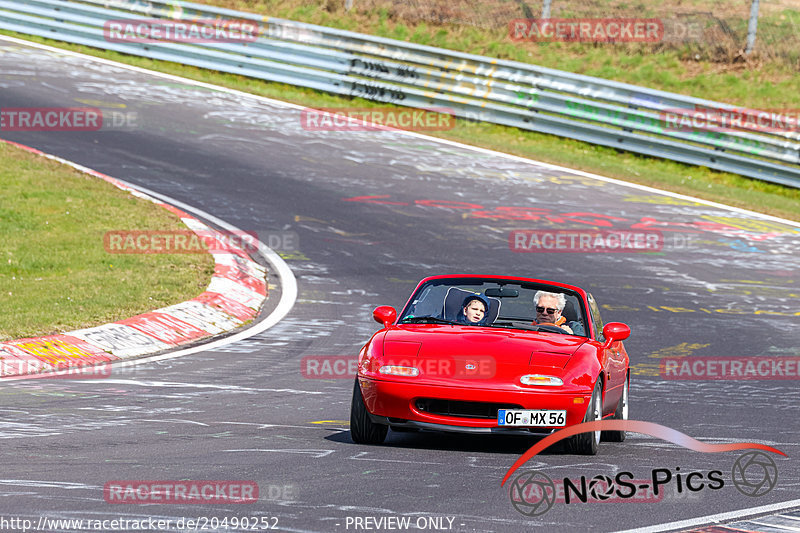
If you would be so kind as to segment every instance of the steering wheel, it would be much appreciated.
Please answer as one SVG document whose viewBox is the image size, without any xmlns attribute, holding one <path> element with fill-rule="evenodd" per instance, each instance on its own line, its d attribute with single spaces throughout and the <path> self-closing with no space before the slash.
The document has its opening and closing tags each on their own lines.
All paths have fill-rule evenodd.
<svg viewBox="0 0 800 533">
<path fill-rule="evenodd" d="M 548 331 L 550 332 L 566 334 L 567 332 L 560 327 L 555 325 L 551 323 L 547 324 L 538 324 L 534 323 L 533 325 L 537 326 L 538 330 Z"/>
</svg>

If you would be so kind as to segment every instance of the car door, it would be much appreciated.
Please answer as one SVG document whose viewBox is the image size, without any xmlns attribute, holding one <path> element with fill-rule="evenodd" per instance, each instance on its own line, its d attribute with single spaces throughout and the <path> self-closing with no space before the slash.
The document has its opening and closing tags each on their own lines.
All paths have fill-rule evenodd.
<svg viewBox="0 0 800 533">
<path fill-rule="evenodd" d="M 602 332 L 604 325 L 600 315 L 599 307 L 592 294 L 587 295 L 592 324 L 596 334 L 596 340 L 601 344 L 601 363 L 606 374 L 606 378 L 603 411 L 604 416 L 613 413 L 622 394 L 623 385 L 626 378 L 625 352 L 620 341 L 613 343 L 609 348 L 602 348 L 606 340 Z"/>
</svg>

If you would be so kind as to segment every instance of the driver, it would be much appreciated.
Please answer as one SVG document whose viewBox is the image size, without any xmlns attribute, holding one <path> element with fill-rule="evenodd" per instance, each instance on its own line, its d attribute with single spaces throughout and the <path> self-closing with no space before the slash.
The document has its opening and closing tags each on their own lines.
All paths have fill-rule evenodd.
<svg viewBox="0 0 800 533">
<path fill-rule="evenodd" d="M 566 299 L 563 293 L 555 293 L 543 291 L 537 291 L 534 296 L 534 303 L 536 307 L 536 318 L 533 323 L 545 325 L 553 325 L 558 327 L 570 334 L 584 335 L 584 329 L 580 322 L 572 321 L 566 324 L 567 320 L 562 315 L 563 310 L 566 305 Z"/>
<path fill-rule="evenodd" d="M 462 310 L 457 317 L 457 321 L 460 323 L 474 325 L 485 325 L 485 321 L 489 307 L 488 301 L 485 300 L 482 296 L 476 295 L 470 295 L 465 298 L 462 304 Z"/>
</svg>

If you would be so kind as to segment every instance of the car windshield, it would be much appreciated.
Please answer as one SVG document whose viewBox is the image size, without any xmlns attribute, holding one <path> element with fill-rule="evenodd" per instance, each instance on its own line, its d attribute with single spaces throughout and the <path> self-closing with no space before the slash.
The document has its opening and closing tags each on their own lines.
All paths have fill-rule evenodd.
<svg viewBox="0 0 800 533">
<path fill-rule="evenodd" d="M 420 287 L 415 293 L 400 316 L 399 323 L 404 324 L 424 323 L 472 325 L 497 328 L 510 328 L 534 331 L 547 331 L 566 334 L 589 336 L 585 318 L 586 314 L 580 295 L 568 289 L 540 283 L 480 278 L 449 278 L 431 280 Z M 566 304 L 561 314 L 560 324 L 568 326 L 566 330 L 541 322 L 537 325 L 535 321 L 537 317 L 534 295 L 539 291 L 564 295 Z M 470 321 L 464 314 L 464 303 L 476 298 L 484 304 L 476 307 L 484 311 L 479 321 Z"/>
</svg>

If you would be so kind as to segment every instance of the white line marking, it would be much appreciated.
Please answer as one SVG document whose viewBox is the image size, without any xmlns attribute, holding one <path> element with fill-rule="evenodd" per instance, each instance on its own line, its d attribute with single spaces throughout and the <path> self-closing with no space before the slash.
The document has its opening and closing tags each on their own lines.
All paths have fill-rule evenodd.
<svg viewBox="0 0 800 533">
<path fill-rule="evenodd" d="M 338 431 L 343 432 L 349 430 L 343 429 L 338 429 L 328 428 L 321 426 L 295 426 L 287 424 L 257 424 L 253 422 L 226 422 L 214 422 L 214 424 L 232 424 L 238 426 L 256 426 L 256 429 L 290 428 L 295 429 L 324 429 L 327 431 Z"/>
<path fill-rule="evenodd" d="M 80 483 L 65 482 L 57 481 L 24 480 L 16 479 L 0 479 L 0 485 L 11 485 L 29 487 L 59 488 L 68 490 L 75 489 L 97 489 L 99 486 Z"/>
<path fill-rule="evenodd" d="M 332 430 L 337 431 L 344 432 L 349 430 L 343 429 L 336 429 L 320 426 L 303 426 L 297 425 L 275 424 L 266 424 L 258 423 L 240 422 L 222 421 L 218 421 L 214 424 L 250 425 L 257 426 L 257 429 L 286 428 L 313 429 L 324 429 L 328 431 Z"/>
<path fill-rule="evenodd" d="M 291 389 L 253 388 L 230 385 L 221 385 L 198 383 L 188 383 L 165 381 L 121 379 L 103 379 L 101 380 L 94 379 L 90 380 L 76 380 L 81 383 L 94 383 L 100 385 L 112 384 L 131 385 L 150 387 L 192 388 L 225 390 L 229 391 L 260 392 L 278 392 L 285 393 L 320 395 L 325 393 L 318 391 L 311 391 Z"/>
<path fill-rule="evenodd" d="M 445 463 L 433 462 L 418 461 L 406 460 L 384 459 L 366 458 L 362 458 L 362 456 L 370 452 L 360 452 L 355 455 L 348 458 L 348 459 L 365 461 L 386 462 L 396 463 L 413 464 L 418 464 L 441 465 Z"/>
<path fill-rule="evenodd" d="M 334 453 L 335 450 L 321 449 L 231 449 L 229 450 L 221 450 L 224 452 L 271 452 L 282 453 L 305 454 L 313 455 L 316 458 L 322 458 Z"/>
<path fill-rule="evenodd" d="M 255 390 L 251 388 L 227 385 L 221 385 L 198 383 L 189 383 L 165 381 L 145 380 L 119 379 L 103 379 L 102 384 L 119 384 L 145 386 L 160 387 L 187 388 L 206 388 L 228 390 Z M 89 379 L 83 382 L 91 382 Z"/>
<path fill-rule="evenodd" d="M 800 222 L 790 220 L 723 204 L 642 185 L 628 182 L 583 171 L 528 159 L 522 157 L 473 146 L 454 141 L 428 136 L 420 133 L 403 130 L 393 130 L 387 127 L 387 129 L 403 134 L 472 151 L 500 157 L 541 167 L 574 174 L 643 191 L 669 196 L 675 198 L 692 201 L 713 207 L 790 225 L 800 228 Z M 187 84 L 254 99 L 287 108 L 301 110 L 309 108 L 298 105 L 219 86 L 129 65 L 72 51 L 6 36 L 0 34 L 0 39 L 18 44 L 91 60 L 104 64 Z"/>
<path fill-rule="evenodd" d="M 188 420 L 176 419 L 142 419 L 139 421 L 150 422 L 157 422 L 162 423 L 160 422 L 173 423 L 181 423 L 197 425 L 208 427 L 210 425 L 201 422 Z"/>
<path fill-rule="evenodd" d="M 778 524 L 756 520 L 749 520 L 746 522 L 758 525 L 767 526 L 777 529 L 781 530 L 797 532 L 800 531 L 800 528 Z"/>
<path fill-rule="evenodd" d="M 696 527 L 743 519 L 749 517 L 777 511 L 782 511 L 796 507 L 800 507 L 800 499 L 785 502 L 721 513 L 690 519 L 629 530 L 619 531 L 616 533 L 655 533 L 692 527 Z"/>
</svg>

